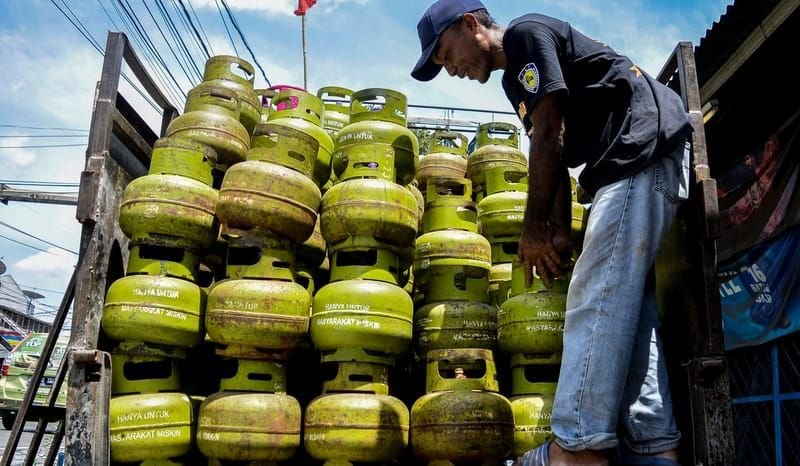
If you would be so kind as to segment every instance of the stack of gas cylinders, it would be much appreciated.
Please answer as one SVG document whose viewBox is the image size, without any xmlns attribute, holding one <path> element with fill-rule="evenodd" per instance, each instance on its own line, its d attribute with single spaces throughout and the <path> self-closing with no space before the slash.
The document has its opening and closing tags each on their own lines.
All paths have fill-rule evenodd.
<svg viewBox="0 0 800 466">
<path fill-rule="evenodd" d="M 355 90 L 329 86 L 313 94 L 289 85 L 255 90 L 252 65 L 236 57 L 216 55 L 207 61 L 202 82 L 188 93 L 184 113 L 173 121 L 153 147 L 149 174 L 130 182 L 119 209 L 119 226 L 129 239 L 126 274 L 112 283 L 105 298 L 102 345 L 112 348 L 112 394 L 109 419 L 111 460 L 115 464 L 232 466 L 394 464 L 499 464 L 549 439 L 549 414 L 559 368 L 568 276 L 546 289 L 538 279 L 526 287 L 523 269 L 515 261 L 527 195 L 527 160 L 519 149 L 518 128 L 505 122 L 480 125 L 471 155 L 465 135 L 448 131 L 434 132 L 422 158 L 417 137 L 407 128 L 407 96 L 386 88 Z M 579 239 L 586 209 L 573 203 L 574 239 Z"/>
</svg>

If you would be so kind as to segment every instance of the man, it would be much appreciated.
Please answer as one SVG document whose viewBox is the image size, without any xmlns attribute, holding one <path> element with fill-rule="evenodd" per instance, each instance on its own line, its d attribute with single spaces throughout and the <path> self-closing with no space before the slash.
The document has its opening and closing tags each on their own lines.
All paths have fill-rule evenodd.
<svg viewBox="0 0 800 466">
<path fill-rule="evenodd" d="M 519 458 L 520 465 L 607 465 L 610 452 L 621 455 L 622 464 L 677 464 L 676 450 L 680 435 L 674 422 L 664 360 L 660 345 L 652 269 L 658 247 L 686 193 L 687 169 L 685 142 L 692 128 L 679 97 L 608 46 L 584 35 L 565 22 L 538 14 L 529 14 L 513 20 L 506 29 L 495 23 L 479 0 L 439 0 L 427 10 L 417 25 L 423 54 L 410 74 L 423 82 L 434 78 L 443 66 L 451 76 L 466 77 L 485 83 L 492 71 L 502 69 L 504 91 L 531 135 L 529 190 L 518 258 L 526 267 L 526 282 L 531 283 L 533 267 L 546 285 L 565 271 L 571 248 L 568 237 L 569 182 L 567 168 L 585 165 L 578 181 L 593 198 L 581 255 L 574 266 L 567 301 L 562 362 L 551 422 L 555 439 Z"/>
</svg>

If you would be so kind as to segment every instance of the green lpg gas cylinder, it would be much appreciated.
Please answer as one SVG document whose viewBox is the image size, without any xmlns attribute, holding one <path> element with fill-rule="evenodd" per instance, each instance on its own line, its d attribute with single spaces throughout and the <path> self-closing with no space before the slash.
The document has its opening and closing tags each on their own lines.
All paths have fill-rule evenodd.
<svg viewBox="0 0 800 466">
<path fill-rule="evenodd" d="M 346 88 L 334 86 L 321 87 L 317 92 L 317 97 L 323 100 L 324 104 L 323 119 L 323 128 L 329 133 L 332 138 L 335 138 L 339 131 L 349 124 L 350 120 L 350 110 L 352 90 Z"/>
<path fill-rule="evenodd" d="M 490 299 L 490 303 L 496 306 L 502 305 L 509 297 L 511 285 L 512 267 L 512 262 L 493 264 L 489 276 L 489 287 L 488 291 Z"/>
<path fill-rule="evenodd" d="M 233 279 L 218 282 L 212 289 L 209 295 L 206 316 L 206 330 L 211 341 L 223 344 L 239 344 L 268 349 L 291 349 L 304 342 L 308 331 L 311 296 L 305 288 L 295 282 L 264 279 Z"/>
<path fill-rule="evenodd" d="M 212 172 L 217 162 L 217 154 L 211 147 L 185 138 L 169 137 L 161 137 L 154 143 L 149 170 L 149 175 L 180 175 L 200 182 L 210 187 L 213 182 Z"/>
<path fill-rule="evenodd" d="M 465 178 L 467 168 L 467 153 L 468 139 L 462 134 L 449 131 L 437 131 L 431 136 L 430 149 L 426 155 L 420 157 L 417 178 L 420 188 L 424 193 L 429 179 L 436 178 Z"/>
<path fill-rule="evenodd" d="M 186 138 L 209 146 L 217 152 L 219 164 L 226 167 L 245 160 L 250 143 L 250 135 L 245 127 L 239 122 L 240 110 L 239 99 L 235 91 L 221 86 L 209 86 L 205 85 L 190 90 L 186 100 L 185 113 L 171 122 L 166 131 L 166 135 Z"/>
<path fill-rule="evenodd" d="M 235 462 L 235 466 L 278 466 L 277 462 L 269 460 L 257 460 L 253 461 Z M 231 462 L 223 461 L 209 457 L 208 461 L 207 466 L 230 466 Z M 148 465 L 140 465 L 143 466 L 150 466 Z M 154 466 L 160 466 L 159 464 Z M 206 466 L 204 463 L 203 466 Z"/>
<path fill-rule="evenodd" d="M 390 358 L 372 355 L 361 349 L 344 349 L 322 354 L 323 393 L 354 392 L 376 394 L 388 394 L 389 386 L 389 370 L 394 361 Z"/>
<path fill-rule="evenodd" d="M 112 398 L 110 402 L 108 417 L 110 430 L 109 439 L 111 461 L 125 463 L 174 458 L 188 454 L 193 444 L 193 433 L 194 413 L 191 398 L 183 393 L 160 393 L 156 394 L 146 394 L 128 395 Z"/>
<path fill-rule="evenodd" d="M 385 393 L 373 393 L 354 392 L 352 393 L 328 393 L 314 399 L 308 406 L 305 413 L 304 446 L 310 456 L 331 466 L 349 465 L 353 462 L 380 463 L 392 461 L 407 447 L 409 436 L 409 410 L 402 401 Z"/>
<path fill-rule="evenodd" d="M 476 133 L 476 150 L 469 155 L 466 177 L 471 179 L 476 202 L 480 201 L 485 195 L 485 175 L 488 170 L 498 166 L 527 172 L 527 157 L 519 149 L 519 143 L 518 128 L 512 124 L 500 122 L 492 122 L 480 125 Z"/>
<path fill-rule="evenodd" d="M 406 127 L 407 103 L 406 96 L 393 90 L 376 88 L 362 90 L 352 93 L 351 100 L 350 124 L 337 133 L 333 163 L 333 170 L 339 180 L 343 181 L 355 178 L 378 178 L 406 185 L 413 180 L 417 172 L 419 147 L 417 137 Z"/>
<path fill-rule="evenodd" d="M 220 391 L 241 391 L 265 393 L 286 393 L 286 365 L 281 361 L 224 357 L 219 361 Z M 246 350 L 245 346 L 232 345 L 221 351 L 217 351 L 217 354 L 234 353 L 237 349 Z M 250 356 L 240 350 L 238 356 Z"/>
<path fill-rule="evenodd" d="M 492 263 L 494 264 L 513 263 L 517 258 L 520 235 L 514 235 L 512 236 L 501 236 L 495 237 L 490 240 L 492 255 Z"/>
<path fill-rule="evenodd" d="M 154 459 L 152 460 L 146 460 L 138 464 L 138 466 L 188 466 L 190 463 L 182 459 Z"/>
<path fill-rule="evenodd" d="M 218 55 L 208 59 L 205 64 L 202 86 L 210 85 L 223 87 L 233 90 L 236 94 L 240 103 L 240 115 L 239 119 L 246 129 L 248 134 L 252 134 L 255 127 L 261 120 L 261 105 L 260 100 L 254 89 L 254 68 L 250 63 L 236 56 Z"/>
<path fill-rule="evenodd" d="M 423 232 L 423 222 L 425 207 L 425 199 L 422 193 L 416 185 L 416 180 L 406 186 L 412 194 L 417 202 L 418 220 L 418 232 Z"/>
<path fill-rule="evenodd" d="M 207 147 L 189 140 L 176 138 L 161 138 L 155 142 L 149 175 L 135 179 L 126 187 L 120 207 L 119 225 L 134 244 L 149 244 L 198 250 L 209 247 L 217 236 L 215 209 L 218 197 L 217 192 L 211 187 L 212 177 L 211 172 L 216 159 L 214 151 Z"/>
<path fill-rule="evenodd" d="M 577 244 L 582 243 L 588 221 L 589 209 L 585 206 L 579 203 L 573 201 L 571 205 L 571 240 Z"/>
<path fill-rule="evenodd" d="M 206 322 L 208 336 L 214 343 L 247 345 L 267 349 L 283 350 L 294 348 L 305 340 L 308 328 L 311 297 L 304 287 L 294 282 L 293 266 L 294 256 L 289 241 L 265 237 L 243 237 L 230 239 L 226 273 L 228 279 L 216 283 L 209 295 Z"/>
<path fill-rule="evenodd" d="M 525 288 L 523 266 L 515 263 L 512 270 L 512 282 L 511 297 L 503 303 L 498 313 L 498 341 L 500 349 L 509 354 L 518 354 L 533 355 L 546 359 L 561 353 L 563 346 L 564 321 L 566 313 L 566 294 L 568 286 L 568 278 L 554 280 L 554 286 L 547 290 L 537 276 L 534 280 L 534 285 L 530 288 Z"/>
<path fill-rule="evenodd" d="M 489 286 L 489 263 L 479 266 L 469 265 L 433 266 L 426 273 L 426 279 L 416 287 L 425 294 L 425 302 L 432 303 L 441 301 L 462 300 L 484 303 L 490 303 Z"/>
<path fill-rule="evenodd" d="M 327 254 L 327 247 L 326 242 L 321 232 L 320 216 L 318 214 L 313 233 L 306 241 L 297 247 L 296 252 L 298 261 L 308 268 L 316 268 L 320 266 L 326 258 Z"/>
<path fill-rule="evenodd" d="M 472 462 L 486 464 L 501 464 L 503 459 L 511 450 L 514 437 L 514 418 L 510 402 L 497 392 L 498 388 L 491 350 L 461 349 L 457 350 L 435 350 L 427 353 L 428 368 L 427 377 L 428 393 L 416 401 L 411 409 L 410 434 L 411 444 L 415 454 L 430 461 Z"/>
<path fill-rule="evenodd" d="M 556 382 L 534 382 L 527 374 L 533 374 L 538 366 L 517 366 L 512 369 L 512 395 L 510 399 L 514 415 L 515 424 L 514 445 L 512 452 L 514 456 L 520 456 L 553 438 L 551 427 L 551 416 L 556 386 Z"/>
<path fill-rule="evenodd" d="M 173 350 L 150 348 L 145 345 L 128 342 L 124 342 L 111 354 L 112 368 L 112 394 L 116 396 L 121 395 L 153 393 L 179 391 L 181 383 L 176 358 L 184 358 L 186 353 Z"/>
<path fill-rule="evenodd" d="M 294 281 L 293 268 L 296 262 L 295 257 L 294 245 L 290 240 L 265 234 L 240 236 L 236 234 L 229 234 L 228 239 L 227 258 L 226 262 L 225 277 L 232 279 L 263 279 L 287 281 Z M 234 231 L 229 233 L 239 233 Z"/>
<path fill-rule="evenodd" d="M 168 247 L 145 245 L 132 245 L 130 249 L 127 267 L 127 275 L 146 275 L 174 277 L 196 282 L 200 273 L 200 257 L 188 250 Z"/>
<path fill-rule="evenodd" d="M 291 88 L 283 88 L 271 99 L 270 106 L 269 123 L 293 128 L 310 136 L 318 142 L 318 148 L 313 175 L 313 180 L 320 188 L 327 183 L 331 176 L 331 159 L 334 146 L 332 138 L 322 127 L 323 103 L 321 99 L 305 91 Z"/>
<path fill-rule="evenodd" d="M 488 170 L 485 175 L 486 181 L 485 197 L 478 204 L 478 216 L 479 232 L 492 242 L 498 237 L 519 236 L 522 229 L 527 200 L 527 173 L 516 169 L 512 169 L 500 167 L 496 167 Z"/>
<path fill-rule="evenodd" d="M 300 445 L 301 438 L 302 414 L 300 405 L 296 399 L 284 393 L 271 394 L 250 392 L 222 391 L 207 397 L 200 406 L 197 431 L 197 446 L 201 453 L 207 457 L 224 461 L 285 461 L 292 458 Z"/>
<path fill-rule="evenodd" d="M 454 269 L 456 273 L 462 271 L 464 267 L 474 267 L 485 270 L 487 274 L 487 287 L 488 285 L 488 272 L 491 266 L 491 247 L 488 241 L 482 236 L 474 232 L 458 230 L 440 230 L 421 235 L 417 240 L 413 266 L 417 285 L 426 286 L 429 280 L 430 272 L 436 268 Z"/>
<path fill-rule="evenodd" d="M 477 213 L 476 206 L 471 197 L 471 181 L 463 178 L 433 178 L 429 180 L 426 190 L 425 203 L 425 209 L 423 217 L 423 232 L 427 233 L 435 231 L 454 229 L 477 232 Z"/>
<path fill-rule="evenodd" d="M 420 354 L 425 355 L 429 350 L 455 348 L 479 348 L 494 349 L 496 345 L 496 307 L 479 302 L 461 301 L 441 301 L 426 305 L 417 310 L 414 316 L 414 335 L 416 346 L 419 350 Z"/>
<path fill-rule="evenodd" d="M 398 255 L 386 249 L 374 248 L 349 248 L 336 251 L 331 256 L 330 282 L 345 280 L 365 279 L 381 281 L 399 286 L 400 263 Z"/>
<path fill-rule="evenodd" d="M 118 341 L 131 340 L 164 345 L 186 347 L 194 346 L 202 341 L 202 324 L 206 301 L 206 295 L 198 285 L 182 279 L 164 276 L 138 275 L 130 275 L 114 281 L 106 294 L 102 323 L 103 329 L 108 336 Z"/>
<path fill-rule="evenodd" d="M 280 131 L 285 135 L 278 138 L 272 147 L 259 146 L 251 150 L 248 160 L 228 169 L 221 186 L 217 206 L 217 215 L 224 229 L 248 230 L 256 228 L 289 238 L 298 243 L 306 241 L 313 232 L 321 199 L 320 189 L 301 170 L 312 165 L 316 153 L 308 149 L 314 148 L 314 140 L 301 133 L 294 133 L 292 137 L 286 136 L 287 131 Z M 268 160 L 279 162 L 278 157 L 290 157 L 300 166 L 285 166 L 293 162 L 274 163 Z M 253 140 L 260 140 L 258 144 L 268 144 L 262 140 L 268 138 L 261 134 Z M 259 124 L 259 133 L 269 132 L 269 128 Z"/>
<path fill-rule="evenodd" d="M 250 151 L 248 153 L 248 160 L 255 160 L 273 163 L 290 168 L 312 179 L 315 165 L 319 142 L 308 134 L 288 126 L 270 123 L 258 124 L 252 136 Z"/>
<path fill-rule="evenodd" d="M 355 179 L 338 183 L 326 192 L 322 199 L 321 212 L 321 230 L 331 253 L 340 247 L 338 243 L 342 243 L 349 238 L 356 237 L 367 240 L 378 246 L 388 247 L 396 251 L 402 248 L 412 245 L 417 234 L 418 218 L 417 203 L 410 191 L 394 182 L 378 179 Z"/>
<path fill-rule="evenodd" d="M 401 354 L 409 348 L 411 342 L 412 330 L 413 303 L 409 295 L 400 287 L 384 282 L 368 280 L 345 280 L 330 283 L 318 290 L 313 300 L 310 334 L 313 343 L 321 352 L 343 348 L 360 348 L 371 351 L 390 354 Z"/>
</svg>

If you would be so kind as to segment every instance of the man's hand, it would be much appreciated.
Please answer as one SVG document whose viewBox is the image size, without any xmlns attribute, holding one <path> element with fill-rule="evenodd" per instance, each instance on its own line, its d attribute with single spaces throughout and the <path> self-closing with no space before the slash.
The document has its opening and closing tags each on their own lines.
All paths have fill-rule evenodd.
<svg viewBox="0 0 800 466">
<path fill-rule="evenodd" d="M 561 260 L 560 262 L 562 271 L 565 271 L 571 267 L 571 260 L 573 252 L 573 246 L 571 238 L 571 233 L 570 226 L 563 226 L 555 223 L 551 223 L 550 226 L 552 232 L 553 244 Z"/>
<path fill-rule="evenodd" d="M 547 288 L 552 287 L 552 279 L 562 276 L 562 259 L 553 242 L 553 233 L 547 224 L 542 222 L 526 222 L 521 234 L 518 251 L 518 261 L 524 266 L 526 287 L 530 287 L 533 282 L 533 266 Z"/>
</svg>

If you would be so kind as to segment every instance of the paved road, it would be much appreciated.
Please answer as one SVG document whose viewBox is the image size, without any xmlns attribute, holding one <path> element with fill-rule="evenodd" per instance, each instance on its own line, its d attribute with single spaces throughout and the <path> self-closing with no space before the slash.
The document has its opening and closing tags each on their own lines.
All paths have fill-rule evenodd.
<svg viewBox="0 0 800 466">
<path fill-rule="evenodd" d="M 22 465 L 31 439 L 37 423 L 32 422 L 28 422 L 17 447 L 14 459 L 12 466 Z M 46 434 L 43 439 L 39 451 L 35 465 L 44 465 L 44 460 L 47 454 L 47 450 L 52 440 L 52 436 Z M 4 452 L 9 438 L 10 431 L 0 428 L 0 452 Z M 48 428 L 50 432 L 56 427 L 52 423 Z"/>
</svg>

